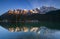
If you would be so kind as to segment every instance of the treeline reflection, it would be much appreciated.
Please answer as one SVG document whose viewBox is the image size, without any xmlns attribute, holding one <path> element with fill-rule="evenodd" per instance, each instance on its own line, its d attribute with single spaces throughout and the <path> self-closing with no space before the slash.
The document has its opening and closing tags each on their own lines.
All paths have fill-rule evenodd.
<svg viewBox="0 0 60 39">
<path fill-rule="evenodd" d="M 29 24 L 23 23 L 0 23 L 0 25 L 6 29 L 11 32 L 37 32 L 39 28 L 38 25 L 38 23 L 30 23 L 32 24 L 28 23 Z"/>
<path fill-rule="evenodd" d="M 45 21 L 41 22 L 42 21 L 38 22 L 0 22 L 0 25 L 3 27 L 15 29 L 17 27 L 19 27 L 21 31 L 21 28 L 26 27 L 39 27 L 44 26 L 51 29 L 59 29 L 60 31 L 60 22 L 49 22 Z M 14 31 L 15 31 L 15 30 L 14 29 Z M 18 31 L 19 31 L 19 30 L 18 29 Z"/>
<path fill-rule="evenodd" d="M 11 32 L 38 32 L 38 29 L 39 31 L 41 26 L 44 27 L 42 26 L 52 29 L 60 29 L 60 24 L 55 22 L 33 22 L 29 23 L 19 22 L 9 23 L 11 22 L 7 23 L 9 22 L 5 23 L 7 22 L 1 22 L 0 25 Z"/>
</svg>

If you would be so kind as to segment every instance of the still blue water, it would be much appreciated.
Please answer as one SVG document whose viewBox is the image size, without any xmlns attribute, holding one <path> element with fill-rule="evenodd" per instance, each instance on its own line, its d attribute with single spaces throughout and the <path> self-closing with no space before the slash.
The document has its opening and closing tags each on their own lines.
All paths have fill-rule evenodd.
<svg viewBox="0 0 60 39">
<path fill-rule="evenodd" d="M 37 26 L 31 28 L 26 26 L 27 28 L 25 30 L 30 29 L 28 31 L 24 32 L 24 30 L 17 31 L 16 30 L 16 26 L 14 29 L 14 25 L 13 28 L 11 26 L 11 29 L 13 29 L 15 30 L 10 31 L 10 29 L 9 31 L 10 27 L 7 28 L 3 26 L 0 26 L 0 39 L 60 39 L 60 30 L 52 29 L 50 29 L 44 26 L 42 27 L 43 26 L 39 27 L 35 27 Z M 31 29 L 34 29 L 32 32 Z M 17 27 L 19 28 L 18 25 Z M 5 26 L 6 26 L 6 25 L 5 24 Z M 25 26 L 24 25 L 24 27 L 25 27 Z M 19 29 L 18 28 L 18 30 L 19 30 Z M 36 31 L 36 29 L 37 29 L 37 30 Z"/>
</svg>

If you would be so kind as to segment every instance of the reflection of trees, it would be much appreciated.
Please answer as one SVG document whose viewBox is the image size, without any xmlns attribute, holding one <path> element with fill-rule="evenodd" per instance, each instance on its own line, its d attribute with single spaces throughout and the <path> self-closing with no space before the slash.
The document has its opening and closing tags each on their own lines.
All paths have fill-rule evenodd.
<svg viewBox="0 0 60 39">
<path fill-rule="evenodd" d="M 44 35 L 49 34 L 54 32 L 54 31 L 49 29 L 45 27 L 15 27 L 17 28 L 12 27 L 7 29 L 11 32 L 35 32 L 35 33 Z"/>
<path fill-rule="evenodd" d="M 11 32 L 17 32 L 21 31 L 26 32 L 37 32 L 38 28 L 39 27 L 15 27 L 17 28 L 12 27 L 7 29 Z"/>
</svg>

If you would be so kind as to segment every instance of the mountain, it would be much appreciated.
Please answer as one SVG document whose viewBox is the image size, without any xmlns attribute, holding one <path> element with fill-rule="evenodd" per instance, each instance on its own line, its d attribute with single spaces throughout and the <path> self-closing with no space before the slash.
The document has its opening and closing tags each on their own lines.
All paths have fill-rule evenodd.
<svg viewBox="0 0 60 39">
<path fill-rule="evenodd" d="M 58 10 L 58 9 L 54 7 L 50 7 L 42 6 L 43 7 L 32 9 L 32 10 L 34 13 L 45 14 L 50 11 Z"/>
<path fill-rule="evenodd" d="M 40 8 L 41 14 L 46 14 L 46 12 L 57 10 L 58 10 L 58 9 L 54 7 L 49 7 L 43 6 Z"/>
<path fill-rule="evenodd" d="M 46 14 L 46 12 L 57 10 L 58 10 L 58 9 L 54 7 L 50 7 L 42 6 L 43 7 L 32 9 L 33 10 L 29 10 L 23 9 L 22 11 L 22 9 L 10 10 L 7 11 L 8 14 L 24 14 L 22 15 L 27 14 L 37 14 L 35 13 L 42 14 Z"/>
<path fill-rule="evenodd" d="M 2 15 L 1 16 L 1 20 L 3 21 L 7 21 L 5 22 L 10 21 L 14 22 L 19 21 L 24 21 L 28 20 L 28 21 L 32 20 L 45 21 L 56 21 L 56 22 L 60 21 L 60 10 L 55 9 L 57 8 L 51 7 L 42 7 L 41 9 L 35 8 L 37 9 L 28 10 L 24 9 L 24 10 L 19 9 L 15 10 L 9 10 L 5 13 Z M 44 13 L 45 13 L 45 14 L 44 15 Z"/>
</svg>

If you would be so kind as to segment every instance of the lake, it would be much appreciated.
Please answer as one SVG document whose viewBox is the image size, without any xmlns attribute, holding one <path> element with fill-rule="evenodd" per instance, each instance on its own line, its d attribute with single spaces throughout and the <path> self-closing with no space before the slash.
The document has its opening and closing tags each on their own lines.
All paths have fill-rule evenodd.
<svg viewBox="0 0 60 39">
<path fill-rule="evenodd" d="M 1 22 L 0 25 L 0 39 L 60 39 L 60 23 L 58 22 L 28 22 L 30 23 L 26 22 L 27 23 L 21 22 L 23 23 L 19 22 L 15 23 L 16 22 L 9 23 L 11 22 L 6 23 L 8 22 Z"/>
</svg>

